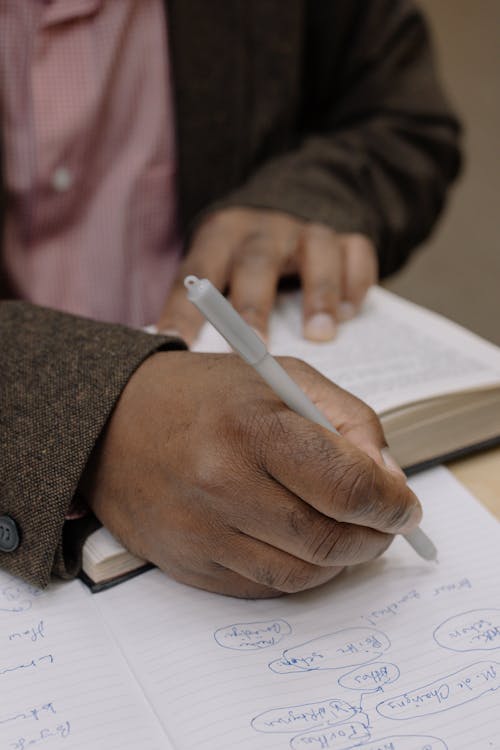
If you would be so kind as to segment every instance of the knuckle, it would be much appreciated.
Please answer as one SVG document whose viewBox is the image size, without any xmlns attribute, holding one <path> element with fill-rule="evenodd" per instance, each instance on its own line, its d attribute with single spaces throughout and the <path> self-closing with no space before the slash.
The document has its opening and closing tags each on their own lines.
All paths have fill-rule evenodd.
<svg viewBox="0 0 500 750">
<path fill-rule="evenodd" d="M 202 494 L 212 496 L 219 496 L 227 491 L 228 480 L 227 479 L 227 469 L 222 459 L 219 459 L 217 451 L 211 451 L 201 450 L 192 454 L 191 463 L 191 467 L 193 482 L 196 487 Z"/>
<path fill-rule="evenodd" d="M 329 520 L 325 520 L 312 531 L 306 543 L 310 562 L 316 565 L 322 566 L 334 564 L 338 560 L 343 558 L 347 546 L 347 535 L 342 524 Z"/>
<path fill-rule="evenodd" d="M 370 435 L 373 435 L 379 447 L 385 447 L 387 444 L 383 428 L 379 418 L 375 412 L 368 408 L 364 413 L 364 421 L 365 427 Z"/>
<path fill-rule="evenodd" d="M 375 485 L 374 468 L 372 462 L 350 458 L 339 466 L 339 462 L 335 463 L 331 475 L 331 494 L 334 499 L 334 505 L 342 514 L 350 519 L 358 519 L 366 516 L 368 508 L 372 505 Z"/>
<path fill-rule="evenodd" d="M 311 290 L 311 294 L 318 298 L 323 299 L 339 293 L 340 289 L 339 280 L 332 276 L 327 276 L 315 280 Z"/>
<path fill-rule="evenodd" d="M 336 307 L 340 296 L 341 290 L 340 280 L 333 277 L 326 277 L 312 280 L 309 288 L 304 290 L 304 309 L 308 314 L 312 314 L 320 312 L 335 313 Z"/>
<path fill-rule="evenodd" d="M 405 485 L 401 485 L 401 490 L 398 486 L 392 501 L 385 512 L 385 517 L 388 529 L 395 530 L 405 527 L 412 519 L 415 513 L 415 504 L 409 500 Z"/>
<path fill-rule="evenodd" d="M 273 409 L 267 408 L 263 408 L 265 404 L 254 404 L 253 407 L 249 405 L 245 414 L 237 416 L 236 421 L 239 431 L 244 431 L 251 441 L 270 442 L 273 438 L 278 430 L 281 433 L 282 427 L 281 421 L 276 418 L 276 413 Z"/>
<path fill-rule="evenodd" d="M 358 399 L 357 401 L 358 405 L 358 411 L 360 419 L 365 423 L 370 426 L 381 428 L 381 424 L 378 416 L 374 410 L 364 402 Z"/>
<path fill-rule="evenodd" d="M 362 427 L 370 433 L 368 434 L 374 434 L 385 446 L 385 439 L 381 422 L 375 411 L 365 403 L 351 394 L 348 394 L 349 399 L 350 417 L 349 422 L 351 426 Z"/>
<path fill-rule="evenodd" d="M 262 309 L 257 303 L 248 302 L 243 304 L 238 305 L 238 313 L 244 318 L 246 322 L 258 331 L 265 331 L 268 315 L 267 305 L 266 309 Z"/>
<path fill-rule="evenodd" d="M 198 231 L 199 233 L 204 231 L 208 233 L 213 231 L 217 231 L 220 227 L 225 225 L 233 219 L 232 213 L 228 210 L 222 210 L 218 211 L 214 211 L 208 214 L 200 225 Z"/>
<path fill-rule="evenodd" d="M 315 585 L 316 577 L 316 570 L 314 566 L 301 561 L 300 562 L 288 565 L 279 569 L 268 571 L 269 578 L 264 582 L 269 586 L 285 593 L 297 593 L 312 587 Z"/>
<path fill-rule="evenodd" d="M 406 526 L 416 518 L 418 503 L 417 499 L 405 483 L 391 477 L 387 478 L 381 470 L 375 469 L 372 496 L 372 503 L 369 509 L 371 518 L 375 520 L 379 530 L 389 533 L 394 533 Z"/>
<path fill-rule="evenodd" d="M 333 242 L 337 236 L 337 233 L 330 227 L 325 224 L 314 222 L 312 222 L 306 225 L 305 232 L 308 239 L 325 241 L 328 242 Z"/>
<path fill-rule="evenodd" d="M 340 509 L 346 519 L 368 526 L 387 531 L 391 531 L 404 527 L 410 520 L 414 510 L 413 505 L 408 501 L 406 486 L 399 482 L 394 482 L 390 486 L 381 480 L 380 471 L 373 461 L 353 461 L 336 475 L 334 489 L 335 507 Z"/>
<path fill-rule="evenodd" d="M 257 405 L 249 406 L 247 410 L 242 410 L 240 415 L 233 424 L 233 432 L 235 439 L 232 445 L 239 446 L 242 454 L 242 459 L 248 463 L 253 456 L 258 467 L 267 467 L 270 453 L 275 451 L 277 445 L 285 443 L 284 437 L 289 433 L 284 416 L 284 410 L 280 404 L 273 403 L 272 407 L 268 402 L 267 408 L 262 408 L 267 405 L 263 403 Z"/>
<path fill-rule="evenodd" d="M 342 236 L 347 249 L 355 251 L 368 258 L 375 254 L 375 248 L 372 241 L 365 235 L 360 233 L 347 233 Z"/>
<path fill-rule="evenodd" d="M 366 558 L 365 548 L 367 543 L 366 534 L 360 527 L 354 531 L 343 528 L 339 534 L 338 543 L 335 550 L 335 558 L 336 562 L 351 563 L 356 563 Z"/>
<path fill-rule="evenodd" d="M 294 539 L 303 539 L 308 530 L 311 526 L 312 520 L 312 512 L 310 507 L 305 503 L 298 503 L 290 509 L 286 509 L 286 518 L 289 534 L 291 534 Z"/>
<path fill-rule="evenodd" d="M 313 376 L 318 377 L 317 371 L 310 365 L 300 358 L 289 356 L 283 356 L 278 358 L 283 367 L 289 371 L 305 376 Z"/>
<path fill-rule="evenodd" d="M 391 542 L 391 536 L 379 533 L 375 537 L 373 531 L 356 525 L 336 522 L 335 526 L 317 533 L 309 542 L 311 553 L 311 563 L 323 568 L 359 563 L 379 556 Z"/>
<path fill-rule="evenodd" d="M 236 255 L 234 261 L 234 266 L 243 265 L 259 271 L 265 271 L 275 269 L 279 264 L 279 260 L 276 254 L 272 243 L 267 235 L 259 231 L 255 231 L 247 235 Z"/>
</svg>

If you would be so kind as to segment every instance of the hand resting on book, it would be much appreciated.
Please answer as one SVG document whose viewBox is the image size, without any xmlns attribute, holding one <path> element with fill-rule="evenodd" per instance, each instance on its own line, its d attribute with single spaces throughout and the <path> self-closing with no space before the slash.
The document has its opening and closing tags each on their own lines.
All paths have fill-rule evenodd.
<svg viewBox="0 0 500 750">
<path fill-rule="evenodd" d="M 395 533 L 407 532 L 419 523 L 422 514 L 417 498 L 407 486 L 403 476 L 386 468 L 381 453 L 385 443 L 379 420 L 371 409 L 299 360 L 284 358 L 280 361 L 342 434 L 341 438 L 291 412 L 241 358 L 227 354 L 198 354 L 190 352 L 169 352 L 152 355 L 138 369 L 126 385 L 84 475 L 81 489 L 97 517 L 133 554 L 150 561 L 181 582 L 224 594 L 246 597 L 264 597 L 311 588 L 330 580 L 345 566 L 372 560 L 386 549 Z"/>
<path fill-rule="evenodd" d="M 297 274 L 303 291 L 303 333 L 305 338 L 314 341 L 326 341 L 335 337 L 339 322 L 352 317 L 357 313 L 368 290 L 377 280 L 378 274 L 376 250 L 371 240 L 360 233 L 338 233 L 324 224 L 300 220 L 284 212 L 231 207 L 208 214 L 196 231 L 156 326 L 161 330 L 175 330 L 191 346 L 204 321 L 186 295 L 183 280 L 188 275 L 209 278 L 219 290 L 230 287 L 232 304 L 247 322 L 266 338 L 280 278 Z"/>
</svg>

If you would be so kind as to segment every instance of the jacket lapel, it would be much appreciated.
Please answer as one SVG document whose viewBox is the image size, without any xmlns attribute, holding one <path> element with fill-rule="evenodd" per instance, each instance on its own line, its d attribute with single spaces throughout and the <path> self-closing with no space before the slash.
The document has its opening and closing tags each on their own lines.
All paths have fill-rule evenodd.
<svg viewBox="0 0 500 750">
<path fill-rule="evenodd" d="M 246 0 L 220 0 L 211 4 L 203 0 L 169 0 L 167 4 L 170 52 L 172 61 L 179 172 L 179 189 L 181 217 L 183 225 L 204 206 L 209 195 L 213 201 L 223 195 L 230 185 L 234 185 L 241 171 L 241 139 L 245 109 L 245 10 Z"/>
<path fill-rule="evenodd" d="M 260 162 L 291 147 L 290 134 L 297 131 L 297 114 L 299 106 L 304 9 L 303 0 L 256 0 L 168 0 L 166 4 L 168 17 L 169 39 L 174 81 L 179 169 L 179 191 L 181 222 L 186 232 L 193 217 L 207 205 L 225 196 L 244 181 Z"/>
</svg>

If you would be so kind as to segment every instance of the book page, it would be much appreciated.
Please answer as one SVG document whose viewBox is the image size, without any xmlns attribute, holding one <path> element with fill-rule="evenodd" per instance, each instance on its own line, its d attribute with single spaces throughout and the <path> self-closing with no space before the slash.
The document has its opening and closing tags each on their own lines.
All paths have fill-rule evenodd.
<svg viewBox="0 0 500 750">
<path fill-rule="evenodd" d="M 44 592 L 0 571 L 0 749 L 5 750 L 24 750 L 35 748 L 46 750 L 171 750 L 171 745 L 96 607 L 92 596 L 79 581 L 53 584 Z"/>
<path fill-rule="evenodd" d="M 105 527 L 101 527 L 88 537 L 83 548 L 82 557 L 82 569 L 94 580 L 98 580 L 119 575 L 125 570 L 137 568 L 145 564 L 145 561 L 133 555 L 120 544 Z"/>
<path fill-rule="evenodd" d="M 249 601 L 219 596 L 178 584 L 156 570 L 94 597 L 158 716 L 177 750 L 344 750 L 360 746 L 366 750 L 500 750 L 500 596 L 499 571 L 500 525 L 441 467 L 416 476 L 410 482 L 424 505 L 424 528 L 439 549 L 439 564 L 423 562 L 400 536 L 387 553 L 375 562 L 351 568 L 321 589 L 271 600 Z"/>
<path fill-rule="evenodd" d="M 302 338 L 302 328 L 300 293 L 281 295 L 271 319 L 269 349 L 274 355 L 290 355 L 303 359 L 339 385 L 366 401 L 379 413 L 404 404 L 438 395 L 491 385 L 500 386 L 500 349 L 445 318 L 422 308 L 378 287 L 370 290 L 360 315 L 340 325 L 336 340 L 323 344 L 308 342 Z M 228 346 L 211 325 L 205 324 L 193 349 L 197 351 L 228 351 Z"/>
</svg>

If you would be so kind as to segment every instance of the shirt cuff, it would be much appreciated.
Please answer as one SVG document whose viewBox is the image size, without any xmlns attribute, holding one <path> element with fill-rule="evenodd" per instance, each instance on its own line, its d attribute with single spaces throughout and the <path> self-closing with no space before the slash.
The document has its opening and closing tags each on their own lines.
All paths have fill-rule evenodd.
<svg viewBox="0 0 500 750">
<path fill-rule="evenodd" d="M 84 517 L 90 512 L 85 500 L 79 493 L 76 493 L 73 499 L 65 516 L 65 520 L 75 520 L 80 519 Z"/>
</svg>

